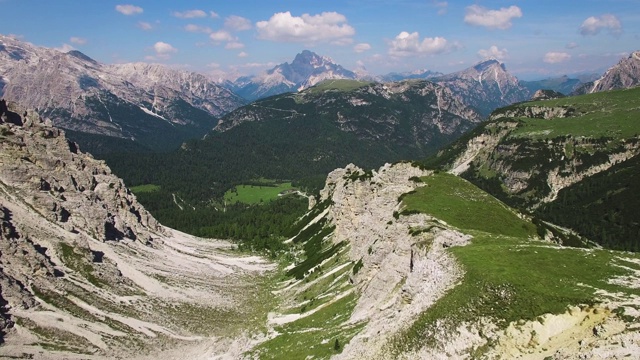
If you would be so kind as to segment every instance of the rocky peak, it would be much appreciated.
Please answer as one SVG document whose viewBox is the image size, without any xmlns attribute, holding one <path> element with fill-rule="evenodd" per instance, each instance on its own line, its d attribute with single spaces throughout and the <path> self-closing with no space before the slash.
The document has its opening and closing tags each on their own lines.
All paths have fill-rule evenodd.
<svg viewBox="0 0 640 360">
<path fill-rule="evenodd" d="M 634 87 L 640 85 L 640 51 L 635 51 L 625 58 L 621 59 L 619 63 L 610 68 L 602 77 L 594 82 L 592 87 L 589 91 L 589 93 Z"/>
</svg>

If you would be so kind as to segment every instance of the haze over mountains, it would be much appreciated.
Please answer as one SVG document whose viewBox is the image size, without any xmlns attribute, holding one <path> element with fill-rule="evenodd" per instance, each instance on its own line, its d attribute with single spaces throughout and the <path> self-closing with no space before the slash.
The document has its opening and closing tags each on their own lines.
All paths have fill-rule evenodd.
<svg viewBox="0 0 640 360">
<path fill-rule="evenodd" d="M 62 53 L 56 50 L 38 47 L 3 35 L 0 39 L 0 54 L 2 61 L 0 68 L 0 93 L 5 98 L 39 110 L 42 115 L 49 118 L 57 125 L 70 130 L 69 135 L 93 153 L 107 153 L 116 150 L 123 151 L 168 150 L 178 147 L 185 139 L 202 137 L 217 125 L 219 118 L 249 101 L 287 92 L 296 92 L 332 79 L 363 79 L 360 75 L 335 63 L 330 59 L 306 50 L 297 55 L 291 63 L 283 63 L 258 76 L 238 78 L 235 82 L 217 83 L 203 75 L 152 64 L 102 64 L 77 51 Z M 401 74 L 395 73 L 372 79 L 367 76 L 366 81 L 399 81 L 409 79 L 426 79 L 446 87 L 483 116 L 487 116 L 493 109 L 530 98 L 537 89 L 546 88 L 565 93 L 575 90 L 583 83 L 577 79 L 550 79 L 538 82 L 522 82 L 508 72 L 505 65 L 495 60 L 487 60 L 465 70 L 446 75 L 427 70 Z M 615 87 L 619 84 L 633 84 L 636 74 L 609 82 L 598 79 L 598 86 L 588 91 L 599 91 Z M 635 56 L 631 55 L 628 60 L 631 65 L 612 70 L 604 77 L 613 77 L 616 72 L 634 73 Z"/>
</svg>

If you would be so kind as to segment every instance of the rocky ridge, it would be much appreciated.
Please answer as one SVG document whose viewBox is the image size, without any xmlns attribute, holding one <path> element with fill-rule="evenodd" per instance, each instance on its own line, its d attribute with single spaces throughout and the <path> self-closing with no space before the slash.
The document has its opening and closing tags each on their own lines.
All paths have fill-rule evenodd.
<svg viewBox="0 0 640 360">
<path fill-rule="evenodd" d="M 508 72 L 505 65 L 496 60 L 487 60 L 467 69 L 457 72 L 434 78 L 431 80 L 449 89 L 455 94 L 464 99 L 465 103 L 474 108 L 483 116 L 487 116 L 495 109 L 529 99 L 530 95 L 529 90 L 520 84 L 519 80 Z"/>
<path fill-rule="evenodd" d="M 249 286 L 246 277 L 257 278 L 273 267 L 259 257 L 236 257 L 228 254 L 232 244 L 216 241 L 204 241 L 163 227 L 139 204 L 134 196 L 103 162 L 81 152 L 76 144 L 66 139 L 63 131 L 42 120 L 37 113 L 19 108 L 10 102 L 2 121 L 20 113 L 21 125 L 0 123 L 0 352 L 3 356 L 57 359 L 103 359 L 117 357 L 134 358 L 153 353 L 155 358 L 171 358 L 158 353 L 167 348 L 205 346 L 211 356 L 228 353 L 228 337 L 234 334 L 234 327 L 254 328 L 243 321 L 252 322 L 261 315 L 261 307 L 246 302 L 262 302 L 263 295 L 259 287 Z M 226 313 L 233 323 L 224 325 L 219 322 L 221 313 Z M 253 342 L 245 337 L 243 350 Z"/>
<path fill-rule="evenodd" d="M 159 65 L 136 64 L 104 65 L 77 51 L 63 53 L 53 49 L 39 47 L 5 36 L 0 36 L 0 96 L 19 103 L 31 109 L 36 109 L 43 117 L 51 119 L 56 126 L 84 133 L 103 135 L 125 139 L 134 139 L 147 146 L 156 147 L 167 146 L 157 139 L 166 136 L 174 142 L 182 137 L 202 136 L 215 125 L 216 117 L 226 113 L 244 104 L 244 100 L 201 75 L 167 68 Z"/>
<path fill-rule="evenodd" d="M 588 93 L 592 93 L 620 89 L 624 89 L 634 87 L 640 85 L 640 51 L 636 51 L 631 53 L 628 57 L 621 59 L 618 64 L 607 70 L 603 76 L 591 84 L 590 88 L 587 86 Z"/>
</svg>

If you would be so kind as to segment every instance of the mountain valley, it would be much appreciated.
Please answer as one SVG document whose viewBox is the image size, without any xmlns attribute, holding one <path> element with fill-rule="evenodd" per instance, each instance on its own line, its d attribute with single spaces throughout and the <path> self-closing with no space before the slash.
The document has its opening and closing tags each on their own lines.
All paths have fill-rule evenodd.
<svg viewBox="0 0 640 360">
<path fill-rule="evenodd" d="M 427 70 L 366 78 L 308 50 L 260 75 L 221 84 L 204 75 L 147 63 L 102 64 L 76 50 L 61 52 L 0 35 L 0 163 L 0 358 L 169 360 L 178 359 L 616 359 L 640 357 L 640 228 L 635 211 L 640 205 L 640 86 L 640 56 L 634 51 L 593 82 L 566 76 L 528 82 L 517 79 L 499 60 L 485 60 L 451 75 Z"/>
</svg>

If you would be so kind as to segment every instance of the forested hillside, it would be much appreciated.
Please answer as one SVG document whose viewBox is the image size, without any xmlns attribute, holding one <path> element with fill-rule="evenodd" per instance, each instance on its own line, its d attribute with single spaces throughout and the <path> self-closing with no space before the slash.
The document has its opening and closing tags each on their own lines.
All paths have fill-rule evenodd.
<svg viewBox="0 0 640 360">
<path fill-rule="evenodd" d="M 573 229 L 583 236 L 609 248 L 635 251 L 640 249 L 640 224 L 633 212 L 640 206 L 637 180 L 640 173 L 639 161 L 640 147 L 640 119 L 637 112 L 640 104 L 640 88 L 634 88 L 558 99 L 524 103 L 496 110 L 490 120 L 425 162 L 426 166 L 447 169 L 462 176 L 506 202 L 551 222 Z"/>
</svg>

